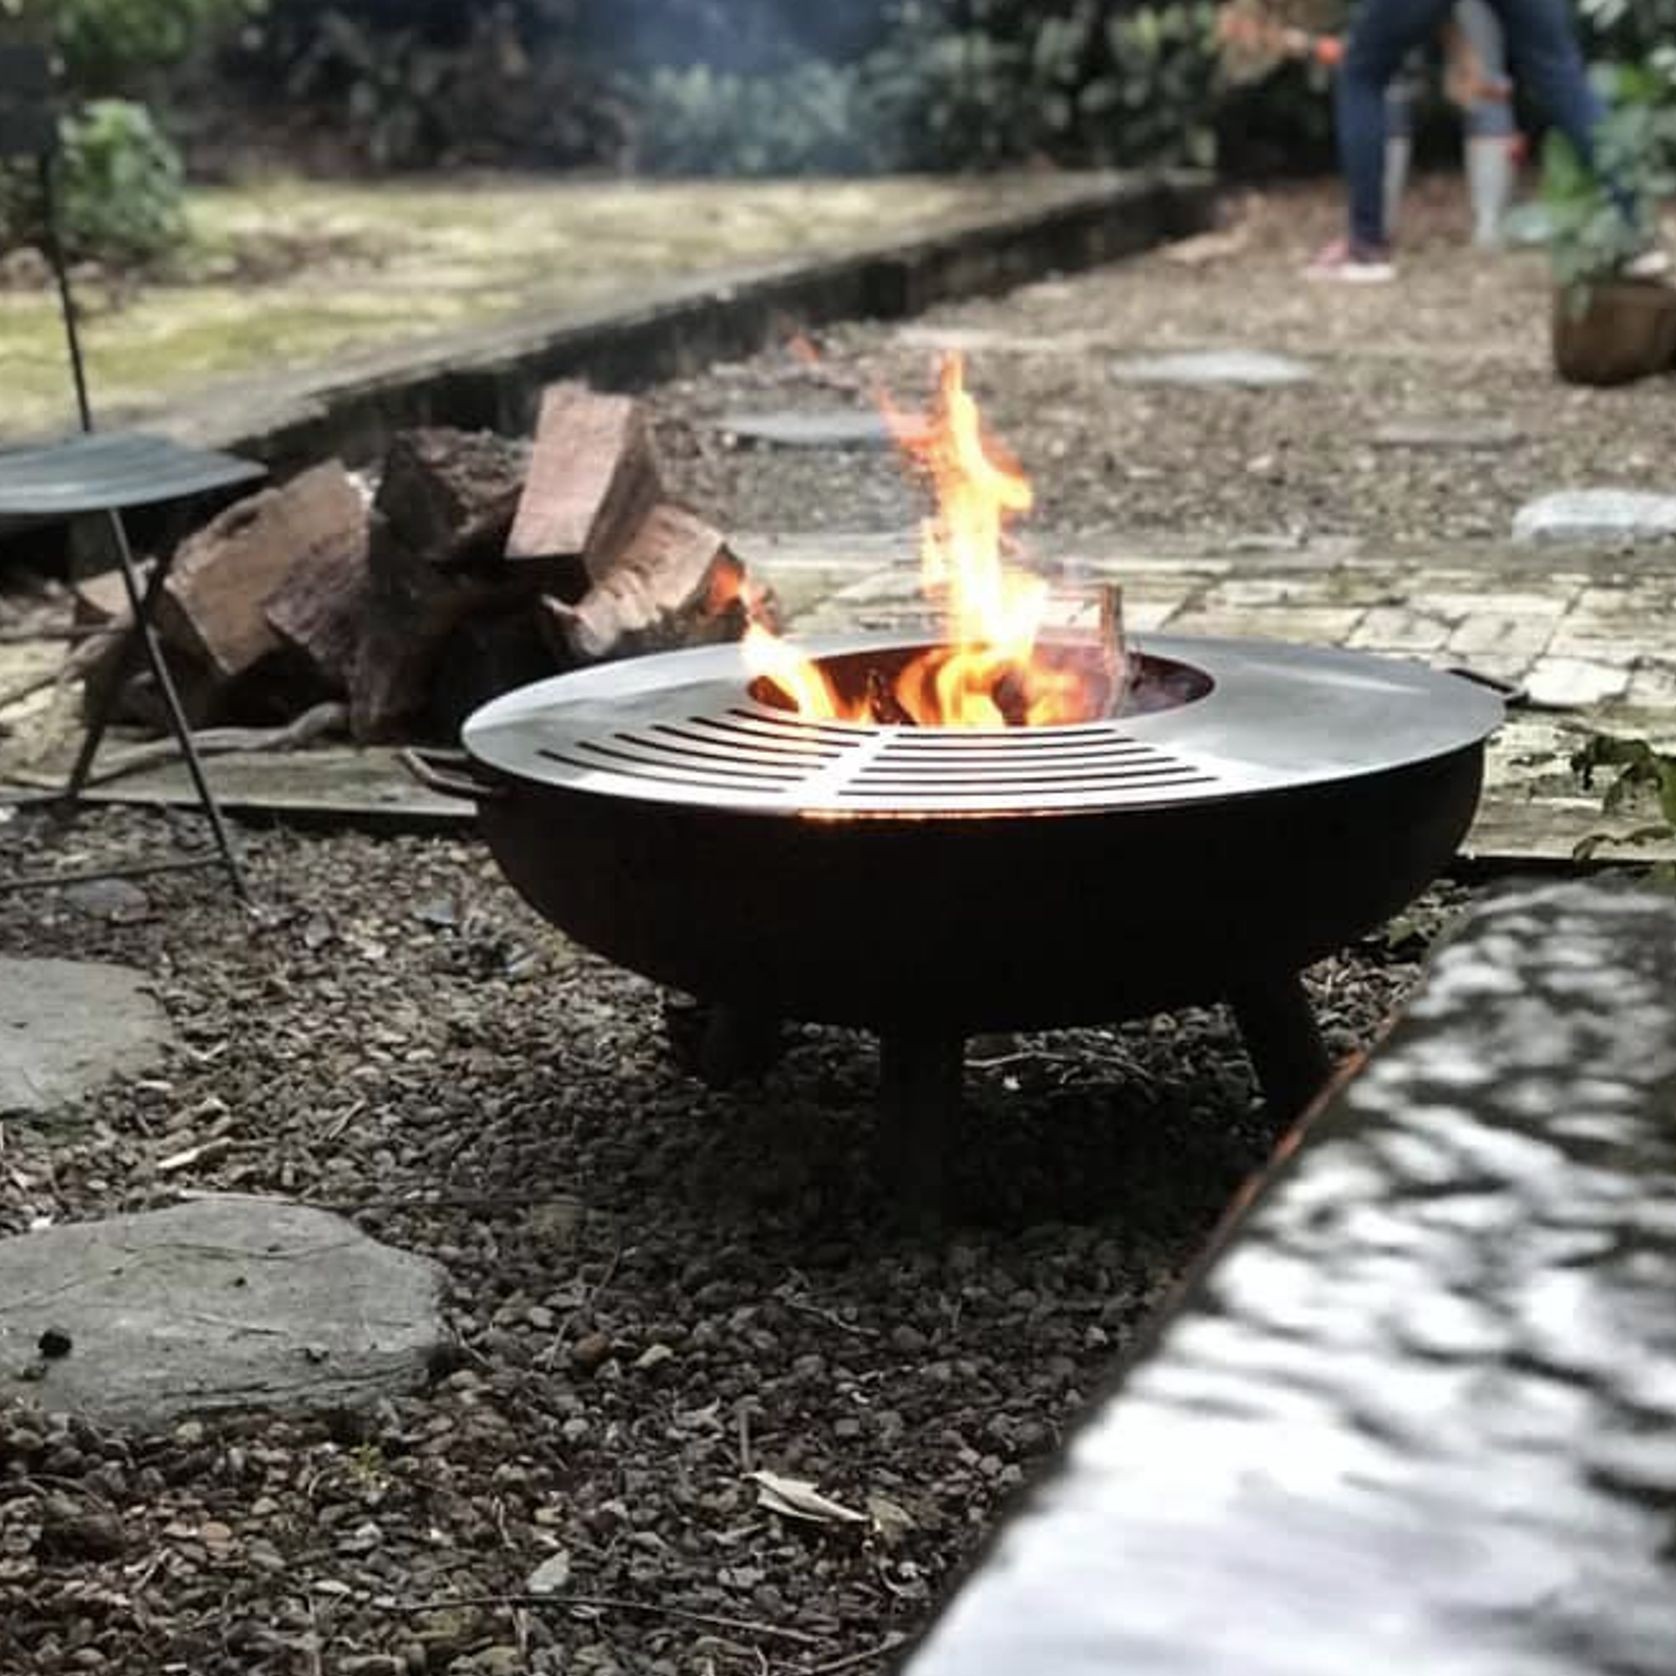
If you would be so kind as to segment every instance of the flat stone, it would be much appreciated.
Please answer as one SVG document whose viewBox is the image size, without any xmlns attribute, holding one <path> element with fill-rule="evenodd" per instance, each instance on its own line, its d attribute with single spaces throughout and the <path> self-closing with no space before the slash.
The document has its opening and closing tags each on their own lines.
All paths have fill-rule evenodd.
<svg viewBox="0 0 1676 1676">
<path fill-rule="evenodd" d="M 1315 378 L 1314 368 L 1299 359 L 1267 352 L 1237 348 L 1121 358 L 1111 365 L 1112 376 L 1121 382 L 1203 387 L 1275 388 L 1307 383 Z"/>
<path fill-rule="evenodd" d="M 1527 680 L 1527 691 L 1532 702 L 1547 707 L 1583 708 L 1621 697 L 1628 691 L 1632 671 L 1626 666 L 1576 658 L 1550 656 L 1538 660 Z"/>
<path fill-rule="evenodd" d="M 1373 435 L 1374 444 L 1381 447 L 1470 451 L 1503 449 L 1516 445 L 1522 438 L 1522 433 L 1512 421 L 1492 418 L 1461 418 L 1436 417 L 1394 421 L 1380 427 Z"/>
<path fill-rule="evenodd" d="M 1553 492 L 1523 506 L 1514 518 L 1514 540 L 1529 543 L 1577 543 L 1597 541 L 1676 539 L 1676 496 L 1640 491 L 1600 488 Z"/>
<path fill-rule="evenodd" d="M 718 428 L 749 444 L 783 449 L 808 450 L 888 449 L 894 446 L 893 433 L 882 415 L 874 411 L 845 409 L 822 412 L 793 411 L 727 415 L 718 422 Z"/>
<path fill-rule="evenodd" d="M 170 1036 L 169 1020 L 140 972 L 110 964 L 62 960 L 0 957 L 0 1114 L 44 1115 L 80 1100 L 118 1073 L 136 1074 L 150 1068 Z"/>
<path fill-rule="evenodd" d="M 338 1216 L 281 1201 L 227 1195 L 169 1209 L 56 1228 L 0 1241 L 0 1399 L 25 1396 L 51 1410 L 76 1412 L 103 1424 L 149 1430 L 169 1425 L 183 1415 L 227 1409 L 301 1411 L 365 1403 L 418 1386 L 445 1334 L 439 1311 L 442 1272 L 430 1261 L 380 1245 Z M 36 1346 L 48 1327 L 69 1335 L 70 1353 L 43 1361 Z"/>
<path fill-rule="evenodd" d="M 437 828 L 467 825 L 476 819 L 472 801 L 449 797 L 422 786 L 403 764 L 398 750 L 383 748 L 324 747 L 287 753 L 245 752 L 216 756 L 208 766 L 209 779 L 224 810 Z M 197 807 L 197 797 L 183 763 L 169 762 L 88 789 L 85 801 L 151 807 Z M 53 787 L 62 777 L 30 772 L 12 776 L 20 783 Z"/>
</svg>

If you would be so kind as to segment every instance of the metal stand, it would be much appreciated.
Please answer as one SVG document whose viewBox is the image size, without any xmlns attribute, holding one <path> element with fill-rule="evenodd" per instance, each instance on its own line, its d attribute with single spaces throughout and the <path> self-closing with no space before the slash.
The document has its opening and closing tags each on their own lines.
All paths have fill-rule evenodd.
<svg viewBox="0 0 1676 1676">
<path fill-rule="evenodd" d="M 963 1094 L 964 1038 L 957 1033 L 890 1034 L 881 1039 L 878 1153 L 881 1168 L 905 1204 L 935 1212 L 945 1199 L 948 1160 L 956 1142 Z"/>
<path fill-rule="evenodd" d="M 143 652 L 160 693 L 199 802 L 210 823 L 216 846 L 237 897 L 248 906 L 251 895 L 222 813 L 207 780 L 190 727 L 152 625 L 152 612 L 167 575 L 167 559 L 159 559 L 143 592 L 121 513 L 113 510 L 105 514 L 116 550 L 133 621 L 105 682 L 94 695 L 87 729 L 63 797 L 72 808 L 81 798 L 123 681 L 132 666 L 137 652 Z"/>
<path fill-rule="evenodd" d="M 1278 1121 L 1288 1123 L 1299 1117 L 1329 1080 L 1333 1068 L 1298 975 L 1289 974 L 1262 985 L 1253 985 L 1228 997 L 1269 1110 Z"/>
</svg>

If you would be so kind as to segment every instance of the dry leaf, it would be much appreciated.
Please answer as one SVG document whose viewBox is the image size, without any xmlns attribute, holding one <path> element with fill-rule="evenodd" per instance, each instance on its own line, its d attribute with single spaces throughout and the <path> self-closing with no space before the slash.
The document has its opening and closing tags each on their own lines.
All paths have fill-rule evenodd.
<svg viewBox="0 0 1676 1676">
<path fill-rule="evenodd" d="M 877 1493 L 872 1493 L 867 1497 L 866 1508 L 874 1530 L 886 1547 L 895 1547 L 915 1526 L 915 1521 L 907 1510 L 889 1498 Z"/>
<path fill-rule="evenodd" d="M 570 1578 L 570 1557 L 567 1550 L 559 1549 L 537 1567 L 529 1576 L 526 1583 L 526 1593 L 542 1596 L 555 1594 L 565 1588 Z"/>
<path fill-rule="evenodd" d="M 758 1504 L 785 1517 L 820 1523 L 866 1523 L 867 1516 L 823 1496 L 812 1483 L 783 1477 L 770 1471 L 760 1470 L 747 1475 L 758 1487 Z"/>
</svg>

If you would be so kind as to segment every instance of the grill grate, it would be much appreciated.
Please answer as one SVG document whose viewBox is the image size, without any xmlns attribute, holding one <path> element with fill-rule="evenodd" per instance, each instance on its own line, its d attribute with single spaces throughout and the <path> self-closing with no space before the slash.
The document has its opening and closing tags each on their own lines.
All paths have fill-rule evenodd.
<svg viewBox="0 0 1676 1676">
<path fill-rule="evenodd" d="M 1203 768 L 1104 725 L 999 732 L 869 729 L 813 722 L 763 709 L 734 709 L 713 717 L 700 715 L 568 740 L 563 747 L 541 746 L 539 755 L 566 768 L 664 788 L 736 791 L 796 804 L 809 800 L 855 810 L 1072 800 L 1153 800 L 1177 787 L 1209 785 L 1216 777 Z"/>
</svg>

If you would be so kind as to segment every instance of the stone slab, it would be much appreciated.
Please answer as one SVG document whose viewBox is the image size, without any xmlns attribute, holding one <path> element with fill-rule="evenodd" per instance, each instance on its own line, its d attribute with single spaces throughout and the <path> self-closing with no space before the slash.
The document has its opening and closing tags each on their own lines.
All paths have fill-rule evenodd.
<svg viewBox="0 0 1676 1676">
<path fill-rule="evenodd" d="M 1655 541 L 1676 539 L 1676 495 L 1606 488 L 1559 491 L 1525 504 L 1515 516 L 1513 536 L 1518 542 L 1555 544 L 1629 540 Z"/>
<path fill-rule="evenodd" d="M 716 427 L 743 443 L 788 450 L 885 450 L 894 446 L 892 431 L 881 413 L 863 410 L 839 409 L 819 412 L 790 410 L 724 415 Z"/>
<path fill-rule="evenodd" d="M 1119 358 L 1111 364 L 1111 375 L 1120 382 L 1191 387 L 1264 389 L 1294 386 L 1312 381 L 1316 375 L 1311 365 L 1296 358 L 1262 351 L 1235 348 Z"/>
<path fill-rule="evenodd" d="M 0 1397 L 26 1397 L 52 1410 L 77 1412 L 101 1424 L 145 1430 L 168 1425 L 183 1415 L 221 1410 L 314 1410 L 366 1403 L 420 1385 L 445 1334 L 439 1311 L 442 1273 L 431 1261 L 380 1245 L 337 1216 L 281 1201 L 226 1195 L 167 1209 L 57 1228 L 0 1241 Z M 37 1355 L 38 1340 L 49 1327 L 69 1335 L 70 1353 L 48 1360 Z"/>
<path fill-rule="evenodd" d="M 236 814 L 379 822 L 443 829 L 465 826 L 475 818 L 475 804 L 439 794 L 419 784 L 401 762 L 396 750 L 329 747 L 288 753 L 230 753 L 209 759 L 207 774 L 224 809 Z M 85 801 L 147 807 L 197 807 L 197 799 L 183 764 L 168 763 L 89 790 Z M 61 777 L 20 773 L 15 778 L 29 784 L 48 786 L 61 784 Z"/>
<path fill-rule="evenodd" d="M 149 991 L 144 973 L 116 965 L 65 960 L 0 957 L 0 1115 L 44 1116 L 80 1100 L 118 1074 L 140 1074 L 153 1065 L 171 1036 L 167 1014 Z"/>
<path fill-rule="evenodd" d="M 1498 450 L 1511 447 L 1522 441 L 1522 432 L 1511 420 L 1491 418 L 1454 418 L 1441 416 L 1392 421 L 1377 428 L 1372 437 L 1375 446 L 1390 448 L 1428 449 L 1464 452 Z"/>
</svg>

